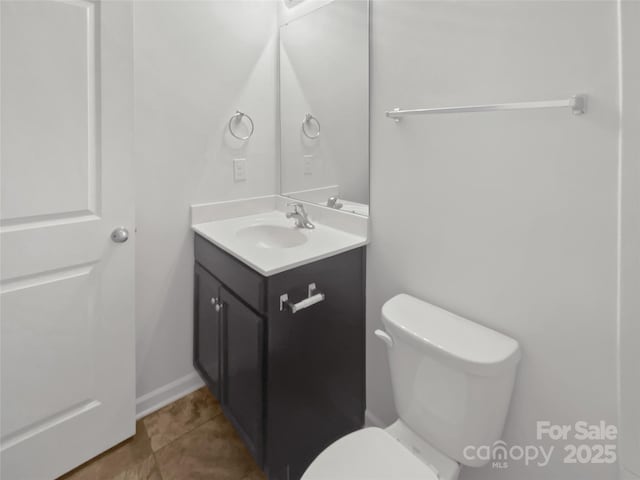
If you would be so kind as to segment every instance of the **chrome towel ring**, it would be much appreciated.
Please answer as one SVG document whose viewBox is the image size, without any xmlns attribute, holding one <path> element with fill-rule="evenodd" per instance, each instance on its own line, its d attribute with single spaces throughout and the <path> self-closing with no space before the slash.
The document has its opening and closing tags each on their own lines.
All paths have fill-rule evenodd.
<svg viewBox="0 0 640 480">
<path fill-rule="evenodd" d="M 311 139 L 315 139 L 319 137 L 321 129 L 320 123 L 316 117 L 309 113 L 307 113 L 303 121 L 301 126 L 302 132 L 307 138 Z M 317 133 L 314 135 L 310 135 L 307 131 L 305 127 L 308 124 L 312 122 L 312 121 L 316 123 L 317 127 Z"/>
<path fill-rule="evenodd" d="M 253 135 L 254 129 L 254 123 L 250 116 L 238 110 L 237 110 L 235 114 L 231 116 L 231 117 L 228 123 L 228 127 L 231 134 L 234 138 L 245 141 L 249 139 Z M 247 136 L 240 136 L 235 133 L 233 129 L 233 125 L 234 121 L 239 122 L 241 121 L 244 116 L 249 120 L 250 124 L 250 130 Z"/>
</svg>

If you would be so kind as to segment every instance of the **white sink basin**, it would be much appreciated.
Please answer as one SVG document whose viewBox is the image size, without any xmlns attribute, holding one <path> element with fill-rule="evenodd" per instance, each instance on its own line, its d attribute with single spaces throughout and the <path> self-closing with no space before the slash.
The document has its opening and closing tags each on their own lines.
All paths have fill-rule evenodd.
<svg viewBox="0 0 640 480">
<path fill-rule="evenodd" d="M 268 276 L 367 244 L 367 238 L 331 227 L 311 218 L 315 225 L 315 229 L 296 228 L 292 219 L 286 218 L 284 211 L 275 210 L 256 214 L 230 218 L 192 225 L 193 230 L 263 275 Z"/>
<path fill-rule="evenodd" d="M 239 241 L 262 248 L 274 249 L 279 248 L 290 248 L 302 245 L 307 242 L 307 237 L 294 227 L 286 227 L 277 225 L 261 224 L 257 224 L 242 228 L 236 232 L 236 236 Z"/>
</svg>

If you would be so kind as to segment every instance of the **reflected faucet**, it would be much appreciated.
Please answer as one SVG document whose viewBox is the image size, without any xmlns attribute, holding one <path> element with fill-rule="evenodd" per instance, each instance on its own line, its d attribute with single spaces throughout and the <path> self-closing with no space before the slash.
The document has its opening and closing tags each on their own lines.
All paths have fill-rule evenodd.
<svg viewBox="0 0 640 480">
<path fill-rule="evenodd" d="M 339 209 L 343 207 L 342 203 L 338 201 L 340 199 L 336 196 L 330 196 L 327 201 L 326 206 L 330 208 Z"/>
<path fill-rule="evenodd" d="M 296 222 L 295 225 L 298 228 L 314 229 L 315 226 L 309 219 L 303 204 L 298 202 L 290 202 L 286 205 L 293 207 L 293 211 L 285 213 L 287 218 L 294 218 Z"/>
</svg>

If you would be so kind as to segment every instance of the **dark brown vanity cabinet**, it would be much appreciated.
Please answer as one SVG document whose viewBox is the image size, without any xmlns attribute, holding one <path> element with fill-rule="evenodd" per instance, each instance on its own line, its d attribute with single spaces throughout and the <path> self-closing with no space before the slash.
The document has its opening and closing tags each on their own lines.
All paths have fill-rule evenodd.
<svg viewBox="0 0 640 480">
<path fill-rule="evenodd" d="M 258 464 L 262 466 L 270 480 L 290 480 L 299 478 L 316 456 L 332 442 L 363 425 L 365 405 L 365 337 L 364 270 L 365 248 L 359 248 L 267 277 L 261 275 L 200 236 L 195 236 L 194 364 L 211 391 L 221 403 L 224 413 L 234 425 Z M 324 300 L 294 313 L 280 299 L 286 293 L 291 303 L 296 303 L 315 293 L 324 293 Z"/>
<path fill-rule="evenodd" d="M 196 264 L 195 269 L 195 296 L 197 300 L 194 313 L 194 360 L 195 366 L 211 391 L 217 398 L 220 394 L 222 334 L 221 325 L 222 321 L 217 311 L 217 303 L 221 284 L 203 268 Z"/>
<path fill-rule="evenodd" d="M 260 462 L 261 456 L 263 413 L 262 403 L 263 385 L 263 346 L 264 342 L 263 329 L 264 319 L 240 301 L 210 273 L 196 262 L 195 269 L 194 345 L 194 365 L 212 393 L 220 402 L 256 460 Z"/>
<path fill-rule="evenodd" d="M 221 400 L 226 413 L 232 419 L 256 461 L 260 464 L 262 457 L 263 415 L 263 392 L 264 370 L 263 346 L 264 342 L 264 318 L 255 313 L 228 290 L 222 286 L 220 298 L 223 323 L 223 388 Z"/>
</svg>

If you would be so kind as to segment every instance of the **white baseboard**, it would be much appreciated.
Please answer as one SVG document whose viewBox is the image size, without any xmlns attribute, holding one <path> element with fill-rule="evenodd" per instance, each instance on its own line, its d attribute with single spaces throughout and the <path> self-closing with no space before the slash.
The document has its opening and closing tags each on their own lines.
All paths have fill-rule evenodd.
<svg viewBox="0 0 640 480">
<path fill-rule="evenodd" d="M 202 387 L 204 383 L 200 377 L 195 371 L 150 392 L 136 399 L 136 420 L 137 420 L 147 415 Z"/>
<path fill-rule="evenodd" d="M 387 425 L 383 422 L 374 414 L 369 410 L 367 409 L 365 412 L 365 427 L 372 427 L 385 428 Z"/>
</svg>

